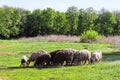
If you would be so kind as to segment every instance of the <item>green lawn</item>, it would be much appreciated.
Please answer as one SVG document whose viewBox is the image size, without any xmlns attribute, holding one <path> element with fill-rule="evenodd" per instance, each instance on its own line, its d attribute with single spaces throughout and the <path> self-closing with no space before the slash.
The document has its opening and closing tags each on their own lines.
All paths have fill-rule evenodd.
<svg viewBox="0 0 120 80">
<path fill-rule="evenodd" d="M 41 50 L 45 50 L 49 52 L 58 49 L 73 48 L 79 50 L 87 47 L 90 51 L 100 50 L 103 52 L 113 52 L 120 51 L 120 50 L 114 49 L 111 44 L 101 44 L 97 43 L 97 44 L 82 43 L 78 43 L 62 42 L 56 42 L 38 41 L 30 41 L 12 40 L 0 40 L 0 53 L 9 53 L 7 52 L 13 53 L 17 53 L 15 54 L 0 54 L 0 80 L 2 79 L 5 80 L 120 80 L 120 55 L 118 54 L 103 54 L 103 58 L 101 63 L 98 63 L 90 65 L 74 66 L 63 66 L 44 68 L 40 69 L 34 68 L 31 66 L 33 65 L 32 62 L 29 68 L 20 68 L 20 60 L 21 56 L 25 54 L 25 55 L 29 56 L 30 54 L 30 52 Z"/>
</svg>

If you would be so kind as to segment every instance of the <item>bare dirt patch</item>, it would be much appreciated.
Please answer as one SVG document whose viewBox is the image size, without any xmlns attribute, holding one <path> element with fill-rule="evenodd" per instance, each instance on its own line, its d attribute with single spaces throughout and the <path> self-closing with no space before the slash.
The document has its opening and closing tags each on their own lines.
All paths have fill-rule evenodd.
<svg viewBox="0 0 120 80">
<path fill-rule="evenodd" d="M 11 80 L 7 77 L 0 77 L 0 80 Z"/>
<path fill-rule="evenodd" d="M 5 80 L 5 78 L 1 77 L 0 76 L 0 80 Z"/>
<path fill-rule="evenodd" d="M 10 46 L 7 44 L 0 44 L 0 48 L 4 48 Z"/>
<path fill-rule="evenodd" d="M 4 79 L 0 77 L 0 80 L 4 80 Z"/>
<path fill-rule="evenodd" d="M 0 54 L 16 54 L 16 52 L 0 52 Z"/>
</svg>

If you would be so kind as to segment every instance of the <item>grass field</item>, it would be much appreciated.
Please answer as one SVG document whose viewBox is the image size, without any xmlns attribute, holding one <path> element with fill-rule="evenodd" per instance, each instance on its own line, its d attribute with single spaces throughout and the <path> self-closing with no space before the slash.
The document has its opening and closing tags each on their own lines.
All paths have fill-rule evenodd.
<svg viewBox="0 0 120 80">
<path fill-rule="evenodd" d="M 23 40 L 0 40 L 0 80 L 120 80 L 120 54 L 116 54 L 112 52 L 120 52 L 120 50 L 114 48 L 114 46 L 115 45 L 102 43 L 103 44 L 95 43 L 91 43 L 93 44 L 87 43 L 81 43 L 63 42 L 52 42 L 35 40 L 31 41 Z M 64 49 L 66 48 L 73 48 L 79 50 L 84 48 L 88 48 L 91 51 L 100 50 L 105 53 L 112 53 L 110 54 L 103 54 L 103 58 L 101 62 L 102 63 L 98 63 L 90 65 L 74 66 L 61 66 L 38 69 L 32 67 L 32 62 L 29 68 L 23 68 L 19 67 L 20 65 L 20 59 L 23 54 L 28 56 L 29 57 L 31 52 L 37 51 L 40 50 L 45 50 L 49 52 L 58 49 Z"/>
</svg>

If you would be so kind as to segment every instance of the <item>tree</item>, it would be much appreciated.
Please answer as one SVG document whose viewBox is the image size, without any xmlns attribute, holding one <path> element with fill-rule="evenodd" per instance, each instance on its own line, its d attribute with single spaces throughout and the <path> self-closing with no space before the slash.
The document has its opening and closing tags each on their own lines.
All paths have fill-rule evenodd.
<svg viewBox="0 0 120 80">
<path fill-rule="evenodd" d="M 50 8 L 46 8 L 48 9 L 44 9 L 41 14 L 41 18 L 42 20 L 41 24 L 41 28 L 43 32 L 42 31 L 42 35 L 49 34 L 51 34 L 53 30 L 54 23 L 55 17 L 55 10 L 54 10 Z"/>
<path fill-rule="evenodd" d="M 115 17 L 115 15 L 114 14 L 104 9 L 103 8 L 100 12 L 102 13 L 99 13 L 98 22 L 99 22 L 97 26 L 98 28 L 99 26 L 100 30 L 98 32 L 106 36 L 111 35 L 113 35 L 113 30 L 114 32 L 113 27 L 116 22 Z M 97 31 L 97 28 L 96 29 Z"/>
<path fill-rule="evenodd" d="M 31 12 L 27 10 L 25 10 L 21 8 L 17 8 L 18 11 L 19 9 L 21 18 L 19 24 L 17 25 L 19 28 L 19 33 L 18 37 L 22 37 L 26 35 L 27 34 L 25 34 L 27 30 L 25 32 L 25 30 L 27 26 L 26 25 L 27 21 L 27 17 L 30 13 L 31 15 Z"/>
<path fill-rule="evenodd" d="M 56 12 L 55 20 L 54 21 L 54 25 L 53 30 L 54 28 L 54 34 L 67 34 L 68 30 L 68 28 L 66 24 L 66 22 L 67 22 L 65 13 L 61 12 Z"/>
<path fill-rule="evenodd" d="M 1 24 L 0 22 L 0 29 L 1 27 L 0 32 L 0 36 L 1 38 L 5 38 L 16 37 L 19 33 L 19 28 L 16 26 L 19 24 L 20 18 L 21 18 L 20 13 L 17 9 L 9 7 L 4 7 L 6 8 L 2 8 L 0 12 L 0 16 L 2 16 L 0 19 Z"/>
<path fill-rule="evenodd" d="M 76 33 L 77 28 L 78 24 L 78 11 L 77 7 L 73 6 L 71 7 L 69 7 L 66 13 L 67 21 L 68 19 L 69 29 L 69 34 L 71 35 L 75 35 Z"/>
<path fill-rule="evenodd" d="M 42 23 L 41 19 L 41 15 L 42 11 L 38 9 L 36 10 L 34 10 L 31 14 L 27 16 L 27 19 L 25 31 L 27 31 L 26 34 L 26 36 L 36 36 L 42 33 L 41 28 L 41 21 Z"/>
<path fill-rule="evenodd" d="M 80 34 L 83 33 L 85 31 L 90 30 L 94 30 L 94 23 L 95 21 L 98 17 L 96 11 L 91 7 L 87 8 L 86 10 L 82 9 L 79 10 L 79 14 L 78 19 L 79 17 L 78 26 L 78 30 L 77 28 L 78 31 L 76 32 L 79 32 L 78 35 L 82 35 Z"/>
<path fill-rule="evenodd" d="M 113 34 L 116 35 L 120 35 L 120 11 L 115 11 L 113 12 L 116 18 L 115 17 L 116 21 L 116 22 L 113 29 L 114 29 Z"/>
<path fill-rule="evenodd" d="M 39 9 L 37 9 L 33 11 L 31 15 L 28 16 L 28 20 L 27 24 L 28 22 L 27 26 L 29 29 L 29 34 L 28 32 L 29 36 L 36 36 L 41 34 L 42 33 L 41 28 L 41 21 L 42 23 L 41 19 L 41 15 L 42 11 Z"/>
</svg>

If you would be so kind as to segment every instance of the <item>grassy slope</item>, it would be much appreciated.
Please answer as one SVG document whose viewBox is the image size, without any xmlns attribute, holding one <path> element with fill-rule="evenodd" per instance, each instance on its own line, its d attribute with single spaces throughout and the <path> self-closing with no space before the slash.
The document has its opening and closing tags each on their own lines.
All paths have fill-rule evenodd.
<svg viewBox="0 0 120 80">
<path fill-rule="evenodd" d="M 4 78 L 7 80 L 97 80 L 119 80 L 120 78 L 120 59 L 119 54 L 115 54 L 103 55 L 103 59 L 101 63 L 99 64 L 88 65 L 78 66 L 69 66 L 65 67 L 47 68 L 40 69 L 32 68 L 21 68 L 19 67 L 20 63 L 20 59 L 23 54 L 24 54 L 28 56 L 31 54 L 27 54 L 26 53 L 33 51 L 35 51 L 43 49 L 49 51 L 49 52 L 58 49 L 70 48 L 79 49 L 77 50 L 82 49 L 87 46 L 90 51 L 100 50 L 99 49 L 105 52 L 112 52 L 117 50 L 112 49 L 110 44 L 90 44 L 80 43 L 58 42 L 36 41 L 28 41 L 6 40 L 1 40 L 0 43 L 0 45 L 2 45 L 0 49 L 0 52 L 21 52 L 20 53 L 16 54 L 1 54 L 0 57 L 0 77 Z M 25 53 L 21 53 L 22 52 L 24 52 L 26 52 Z"/>
</svg>

